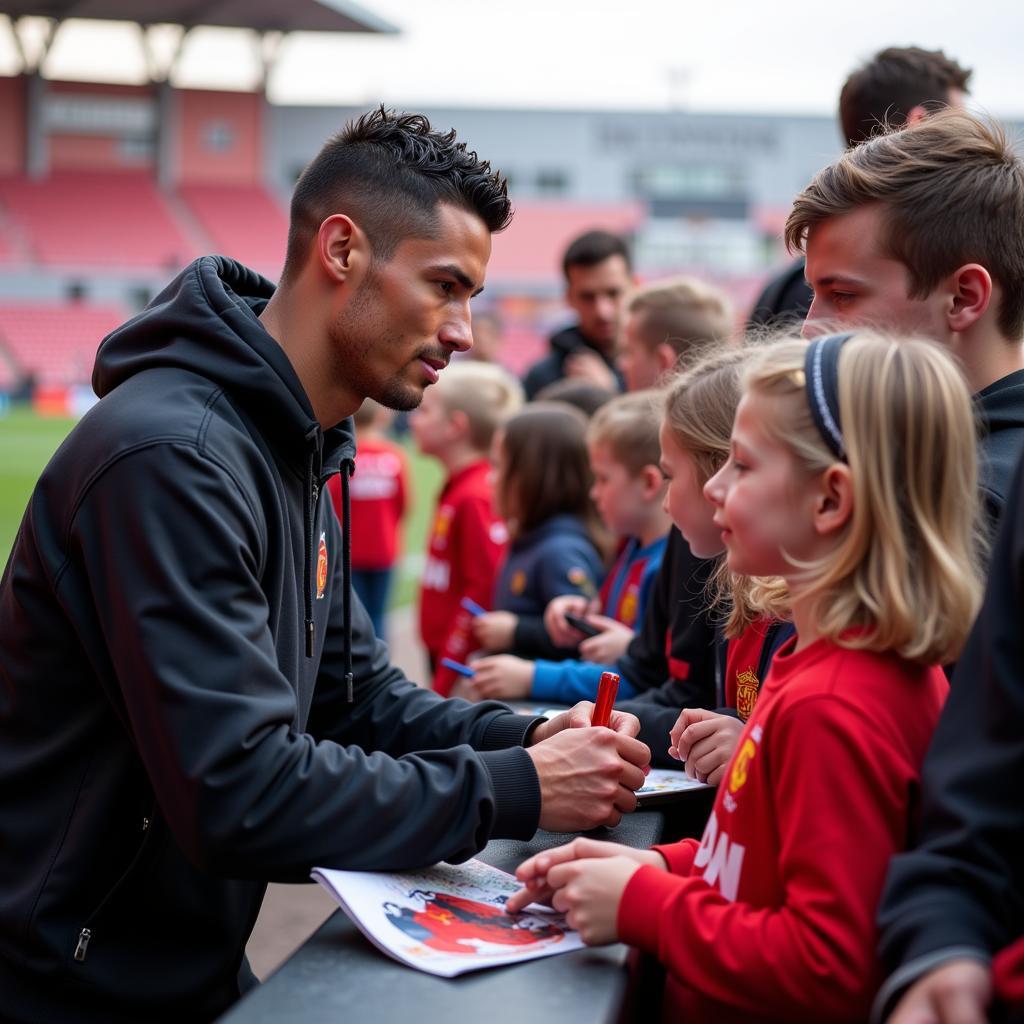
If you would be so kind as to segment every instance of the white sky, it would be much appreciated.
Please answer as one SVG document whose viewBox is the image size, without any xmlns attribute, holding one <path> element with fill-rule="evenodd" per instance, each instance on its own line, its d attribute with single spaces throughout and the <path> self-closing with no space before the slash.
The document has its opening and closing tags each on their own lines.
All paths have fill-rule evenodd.
<svg viewBox="0 0 1024 1024">
<path fill-rule="evenodd" d="M 359 0 L 364 6 L 403 29 L 401 37 L 297 34 L 284 39 L 268 91 L 273 102 L 369 105 L 381 101 L 409 108 L 422 105 L 669 109 L 832 114 L 843 77 L 862 59 L 885 45 L 915 44 L 944 50 L 974 70 L 974 105 L 1000 117 L 1024 116 L 1024 79 L 1021 74 L 1024 4 L 1017 0 L 958 0 L 863 0 L 812 4 L 787 0 L 512 0 Z M 137 81 L 145 74 L 134 27 L 72 22 L 58 35 L 45 70 L 52 77 Z M 241 33 L 200 29 L 191 38 L 175 81 L 181 85 L 251 89 L 258 75 L 252 39 Z M 9 40 L 0 39 L 0 73 L 17 70 Z"/>
</svg>

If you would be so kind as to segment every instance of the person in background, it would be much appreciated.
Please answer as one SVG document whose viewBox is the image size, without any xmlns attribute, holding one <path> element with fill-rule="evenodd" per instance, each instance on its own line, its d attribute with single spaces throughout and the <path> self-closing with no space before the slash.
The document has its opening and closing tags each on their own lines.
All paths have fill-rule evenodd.
<svg viewBox="0 0 1024 1024">
<path fill-rule="evenodd" d="M 840 93 L 839 123 L 847 147 L 854 147 L 879 132 L 884 125 L 897 128 L 916 123 L 932 112 L 945 106 L 962 107 L 969 88 L 972 72 L 941 52 L 912 47 L 887 47 L 849 75 Z M 813 294 L 804 276 L 804 261 L 800 258 L 770 280 L 754 304 L 748 320 L 748 328 L 757 331 L 795 327 L 806 317 Z"/>
<path fill-rule="evenodd" d="M 682 361 L 686 363 L 730 338 L 734 328 L 731 302 L 721 290 L 693 278 L 681 277 L 651 284 L 634 292 L 628 302 L 618 365 L 630 392 L 654 387 Z"/>
<path fill-rule="evenodd" d="M 660 424 L 654 393 L 641 392 L 616 397 L 596 411 L 587 428 L 586 441 L 593 482 L 591 495 L 606 529 L 619 540 L 619 553 L 595 600 L 576 593 L 554 598 L 545 609 L 544 620 L 550 637 L 559 647 L 579 647 L 579 659 L 533 661 L 503 654 L 475 660 L 471 691 L 479 699 L 529 698 L 536 701 L 570 703 L 582 698 L 595 699 L 602 672 L 615 670 L 613 663 L 625 652 L 643 615 L 666 545 L 670 519 L 663 507 L 665 484 L 659 465 L 658 431 Z M 564 619 L 566 613 L 581 617 L 597 630 L 596 636 L 584 637 Z M 633 694 L 632 683 L 623 677 L 618 692 L 623 698 Z M 556 616 L 560 632 L 552 630 L 552 618 Z"/>
<path fill-rule="evenodd" d="M 400 552 L 400 530 L 404 515 L 411 502 L 407 458 L 401 446 L 388 439 L 385 434 L 392 412 L 371 399 L 366 399 L 353 416 L 357 445 L 356 471 L 350 483 L 350 507 L 352 538 L 352 585 L 369 614 L 377 636 L 385 640 L 385 616 L 395 563 Z M 328 479 L 327 488 L 339 517 L 343 511 L 340 474 Z"/>
<path fill-rule="evenodd" d="M 585 379 L 615 393 L 623 389 L 623 379 L 615 363 L 627 298 L 634 283 L 629 250 L 621 237 L 602 230 L 594 230 L 579 236 L 568 246 L 563 259 L 566 302 L 577 315 L 578 323 L 560 331 L 550 338 L 550 353 L 531 366 L 524 377 L 523 384 L 527 399 L 533 401 L 541 388 L 565 377 Z"/>
<path fill-rule="evenodd" d="M 512 653 L 521 657 L 561 659 L 575 655 L 574 647 L 559 648 L 547 637 L 542 614 L 552 599 L 565 593 L 595 597 L 604 574 L 604 556 L 609 545 L 589 495 L 592 483 L 585 442 L 587 419 L 577 410 L 562 403 L 532 403 L 509 420 L 496 434 L 493 449 L 497 510 L 509 529 L 510 545 L 498 575 L 490 611 L 475 617 L 471 626 L 479 650 L 491 653 Z"/>
<path fill-rule="evenodd" d="M 473 361 L 492 363 L 498 362 L 502 344 L 502 324 L 498 312 L 491 310 L 474 312 L 472 327 L 473 335 L 473 345 L 465 357 Z"/>
<path fill-rule="evenodd" d="M 454 671 L 440 663 L 443 658 L 463 662 L 471 649 L 471 614 L 463 602 L 489 607 L 493 596 L 497 571 L 506 549 L 508 533 L 495 508 L 493 472 L 488 456 L 496 430 L 522 405 L 522 392 L 518 381 L 497 365 L 464 361 L 451 365 L 409 418 L 419 451 L 440 461 L 446 473 L 429 534 L 427 554 L 421 578 L 419 609 L 420 636 L 430 660 L 433 689 L 447 697 L 457 677 Z"/>
</svg>

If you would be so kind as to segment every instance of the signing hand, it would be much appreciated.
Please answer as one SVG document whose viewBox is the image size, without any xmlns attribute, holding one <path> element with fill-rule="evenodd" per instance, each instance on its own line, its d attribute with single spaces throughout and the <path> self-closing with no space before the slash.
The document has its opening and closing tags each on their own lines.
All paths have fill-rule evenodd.
<svg viewBox="0 0 1024 1024">
<path fill-rule="evenodd" d="M 517 699 L 529 697 L 534 675 L 534 663 L 511 655 L 501 654 L 475 660 L 472 664 L 476 674 L 468 681 L 474 700 L 497 699 Z"/>
<path fill-rule="evenodd" d="M 618 824 L 623 813 L 634 811 L 637 801 L 634 791 L 642 787 L 650 757 L 649 748 L 639 740 L 612 729 L 599 727 L 563 728 L 538 741 L 537 733 L 553 724 L 546 721 L 534 731 L 532 744 L 526 751 L 534 763 L 541 791 L 540 827 L 553 831 L 585 831 L 602 825 L 611 826 Z"/>
<path fill-rule="evenodd" d="M 562 730 L 578 728 L 590 728 L 595 704 L 583 700 L 571 708 L 542 723 L 532 732 L 531 745 L 549 738 Z M 640 722 L 634 715 L 612 709 L 608 728 L 615 732 L 631 737 L 636 737 L 640 730 Z"/>
<path fill-rule="evenodd" d="M 691 777 L 711 785 L 718 785 L 721 780 L 744 727 L 744 723 L 734 717 L 719 714 L 703 709 L 684 709 L 670 732 L 669 755 L 685 762 L 686 773 Z"/>
<path fill-rule="evenodd" d="M 515 631 L 518 621 L 518 617 L 512 613 L 504 611 L 493 611 L 476 616 L 472 622 L 472 631 L 477 642 L 484 649 L 491 652 L 498 652 L 505 651 L 513 646 Z"/>
<path fill-rule="evenodd" d="M 598 636 L 586 638 L 579 643 L 579 655 L 584 660 L 600 664 L 613 664 L 624 654 L 635 634 L 631 628 L 612 618 L 596 614 L 587 615 L 587 621 L 602 631 Z"/>
<path fill-rule="evenodd" d="M 955 959 L 945 963 L 926 974 L 907 990 L 888 1019 L 889 1024 L 986 1024 L 988 1017 L 986 1010 L 992 998 L 992 983 L 989 969 L 981 963 L 970 959 Z"/>
<path fill-rule="evenodd" d="M 565 845 L 541 852 L 524 861 L 516 870 L 517 878 L 525 887 L 510 898 L 506 906 L 507 912 L 517 912 L 532 902 L 550 903 L 554 891 L 547 883 L 548 872 L 557 865 L 583 859 L 622 857 L 632 859 L 637 865 L 648 864 L 665 869 L 665 860 L 657 851 L 635 849 L 621 844 L 606 842 L 580 837 Z"/>
</svg>

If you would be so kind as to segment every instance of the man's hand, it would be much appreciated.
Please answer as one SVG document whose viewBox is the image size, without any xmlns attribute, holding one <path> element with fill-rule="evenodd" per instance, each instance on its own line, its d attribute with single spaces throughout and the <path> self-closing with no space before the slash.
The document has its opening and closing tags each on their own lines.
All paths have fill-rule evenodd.
<svg viewBox="0 0 1024 1024">
<path fill-rule="evenodd" d="M 619 384 L 614 374 L 601 357 L 591 351 L 579 350 L 569 355 L 564 361 L 564 373 L 566 377 L 587 382 L 615 394 L 619 392 Z"/>
<path fill-rule="evenodd" d="M 719 785 L 745 724 L 731 716 L 718 714 L 704 709 L 684 709 L 670 732 L 669 755 L 685 762 L 686 773 L 691 777 L 711 785 Z"/>
<path fill-rule="evenodd" d="M 516 877 L 525 887 L 510 897 L 506 905 L 506 910 L 511 913 L 517 912 L 532 902 L 550 904 L 554 891 L 547 883 L 548 872 L 557 865 L 583 859 L 623 857 L 632 860 L 638 865 L 649 864 L 663 869 L 667 866 L 664 859 L 657 851 L 636 849 L 621 844 L 599 841 L 580 836 L 568 844 L 541 852 L 523 862 L 516 870 Z"/>
<path fill-rule="evenodd" d="M 571 708 L 540 724 L 531 735 L 530 745 L 544 741 L 564 729 L 590 728 L 595 704 L 584 700 Z M 612 709 L 608 727 L 613 731 L 629 737 L 636 737 L 640 730 L 640 722 L 634 715 Z"/>
<path fill-rule="evenodd" d="M 888 1019 L 888 1024 L 986 1024 L 988 1017 L 986 1011 L 992 997 L 992 982 L 989 968 L 980 962 L 969 959 L 953 959 L 926 974 L 907 990 Z"/>
<path fill-rule="evenodd" d="M 497 699 L 517 699 L 529 697 L 534 675 L 534 663 L 511 655 L 501 654 L 475 660 L 471 663 L 476 674 L 468 681 L 474 700 Z"/>
<path fill-rule="evenodd" d="M 545 610 L 543 620 L 546 631 L 554 644 L 561 647 L 572 647 L 579 643 L 584 636 L 566 621 L 565 615 L 570 614 L 583 619 L 597 608 L 597 599 L 590 599 L 577 594 L 555 596 L 548 604 Z"/>
<path fill-rule="evenodd" d="M 481 648 L 491 652 L 504 652 L 513 646 L 515 631 L 519 619 L 515 614 L 504 611 L 493 611 L 476 616 L 472 622 L 472 630 L 474 637 Z"/>
<path fill-rule="evenodd" d="M 540 826 L 551 831 L 585 831 L 602 825 L 617 826 L 622 814 L 636 809 L 637 800 L 634 791 L 642 787 L 650 757 L 649 748 L 638 740 L 609 728 L 598 727 L 578 728 L 571 727 L 562 729 L 530 746 L 526 751 L 534 763 L 541 789 Z M 534 740 L 538 731 L 552 723 L 542 723 L 534 733 Z"/>
<path fill-rule="evenodd" d="M 598 664 L 613 664 L 624 654 L 635 634 L 631 628 L 612 618 L 597 614 L 587 615 L 587 621 L 602 632 L 595 636 L 586 638 L 579 643 L 579 654 L 581 659 Z"/>
</svg>

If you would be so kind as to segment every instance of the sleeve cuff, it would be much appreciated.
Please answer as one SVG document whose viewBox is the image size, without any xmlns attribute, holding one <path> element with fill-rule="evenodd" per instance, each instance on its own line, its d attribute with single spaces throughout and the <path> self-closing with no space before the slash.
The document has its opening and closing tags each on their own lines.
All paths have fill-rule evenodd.
<svg viewBox="0 0 1024 1024">
<path fill-rule="evenodd" d="M 937 950 L 917 958 L 903 965 L 887 978 L 881 987 L 874 1001 L 870 1018 L 871 1024 L 880 1024 L 887 1019 L 898 1000 L 908 988 L 922 976 L 949 961 L 956 959 L 971 959 L 987 965 L 991 962 L 990 954 L 981 948 L 969 946 L 953 946 Z"/>
<path fill-rule="evenodd" d="M 531 688 L 531 698 L 539 700 L 555 700 L 559 699 L 556 692 L 558 681 L 558 663 L 545 660 L 537 660 L 534 664 L 534 673 Z"/>
<path fill-rule="evenodd" d="M 691 873 L 696 852 L 700 844 L 694 839 L 685 839 L 674 843 L 654 845 L 652 848 L 662 855 L 667 863 L 669 872 L 676 875 L 687 875 Z"/>
<path fill-rule="evenodd" d="M 533 836 L 538 826 L 541 809 L 541 793 L 539 780 L 531 758 L 522 747 L 513 746 L 507 749 L 482 752 L 478 755 L 489 773 L 495 797 L 495 819 L 490 838 L 504 838 L 526 840 Z M 524 718 L 527 725 L 534 720 L 521 716 L 513 716 Z"/>
<path fill-rule="evenodd" d="M 487 726 L 478 750 L 495 751 L 511 747 L 523 747 L 528 735 L 536 725 L 545 720 L 542 716 L 520 715 L 507 709 L 506 713 L 495 715 Z"/>
<path fill-rule="evenodd" d="M 644 865 L 634 873 L 623 892 L 618 911 L 617 926 L 620 941 L 640 948 L 655 955 L 659 952 L 659 923 L 662 919 L 661 908 L 671 897 L 680 883 L 679 879 L 665 871 L 650 865 Z"/>
</svg>

